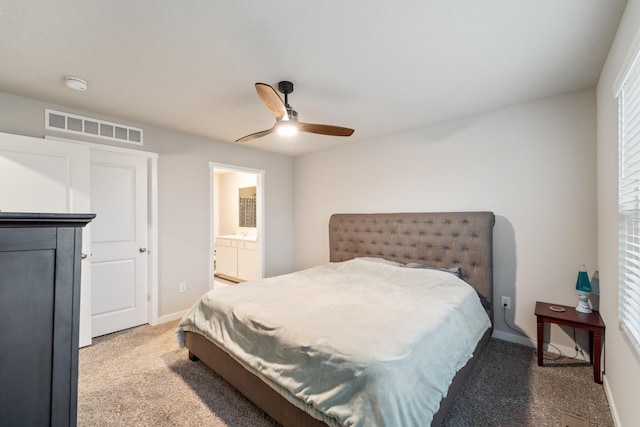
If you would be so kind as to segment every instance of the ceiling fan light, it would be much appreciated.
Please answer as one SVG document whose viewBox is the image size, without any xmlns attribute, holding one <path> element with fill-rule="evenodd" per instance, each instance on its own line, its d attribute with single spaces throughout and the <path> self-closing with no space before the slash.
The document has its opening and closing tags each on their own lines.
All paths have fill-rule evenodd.
<svg viewBox="0 0 640 427">
<path fill-rule="evenodd" d="M 290 136 L 296 134 L 298 130 L 296 125 L 292 123 L 282 122 L 278 125 L 278 127 L 277 131 L 279 135 L 286 136 Z"/>
</svg>

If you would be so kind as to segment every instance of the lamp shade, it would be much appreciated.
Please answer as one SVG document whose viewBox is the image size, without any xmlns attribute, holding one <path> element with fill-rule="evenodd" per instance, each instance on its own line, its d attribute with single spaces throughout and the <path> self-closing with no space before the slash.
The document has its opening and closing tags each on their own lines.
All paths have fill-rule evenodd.
<svg viewBox="0 0 640 427">
<path fill-rule="evenodd" d="M 583 265 L 579 271 L 576 285 L 576 289 L 579 291 L 586 292 L 591 292 L 591 287 L 587 271 L 586 272 L 586 267 Z"/>
</svg>

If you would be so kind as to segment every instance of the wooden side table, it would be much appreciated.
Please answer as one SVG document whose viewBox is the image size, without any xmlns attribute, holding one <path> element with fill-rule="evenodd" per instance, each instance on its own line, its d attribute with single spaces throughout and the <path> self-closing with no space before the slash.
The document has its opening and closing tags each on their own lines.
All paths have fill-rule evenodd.
<svg viewBox="0 0 640 427">
<path fill-rule="evenodd" d="M 591 313 L 585 313 L 577 312 L 574 307 L 537 301 L 536 303 L 535 314 L 537 318 L 538 365 L 543 367 L 544 322 L 553 323 L 585 330 L 589 331 L 589 348 L 590 358 L 594 371 L 594 381 L 602 385 L 601 359 L 602 347 L 602 343 L 604 336 L 605 325 L 600 315 L 596 310 Z M 551 310 L 549 306 L 562 307 L 565 311 L 560 312 Z"/>
</svg>

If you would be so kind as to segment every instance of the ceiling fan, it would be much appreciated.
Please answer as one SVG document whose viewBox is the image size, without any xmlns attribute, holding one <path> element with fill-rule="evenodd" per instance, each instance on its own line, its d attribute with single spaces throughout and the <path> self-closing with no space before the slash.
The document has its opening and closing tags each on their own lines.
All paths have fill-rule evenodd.
<svg viewBox="0 0 640 427">
<path fill-rule="evenodd" d="M 276 132 L 286 135 L 295 133 L 297 131 L 334 136 L 342 136 L 346 137 L 352 135 L 354 131 L 353 129 L 330 125 L 303 123 L 298 121 L 298 113 L 288 104 L 288 95 L 293 92 L 293 83 L 286 81 L 282 81 L 278 83 L 278 90 L 284 94 L 284 103 L 273 87 L 264 83 L 256 83 L 255 86 L 258 94 L 265 105 L 275 116 L 276 122 L 272 128 L 262 131 L 247 135 L 234 142 L 244 142 Z"/>
</svg>

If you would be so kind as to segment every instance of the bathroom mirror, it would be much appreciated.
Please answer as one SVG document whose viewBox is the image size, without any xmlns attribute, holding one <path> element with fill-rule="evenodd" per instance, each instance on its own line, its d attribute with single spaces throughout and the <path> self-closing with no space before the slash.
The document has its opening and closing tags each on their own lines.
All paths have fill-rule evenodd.
<svg viewBox="0 0 640 427">
<path fill-rule="evenodd" d="M 256 227 L 256 186 L 251 187 L 239 188 L 239 227 Z"/>
</svg>

